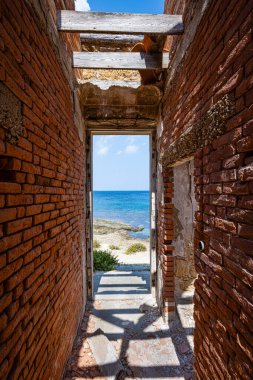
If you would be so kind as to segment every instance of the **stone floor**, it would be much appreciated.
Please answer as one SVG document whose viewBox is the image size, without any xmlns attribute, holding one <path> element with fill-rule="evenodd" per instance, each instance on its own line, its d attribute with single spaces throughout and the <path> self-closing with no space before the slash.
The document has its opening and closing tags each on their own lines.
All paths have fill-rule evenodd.
<svg viewBox="0 0 253 380">
<path fill-rule="evenodd" d="M 139 379 L 153 379 L 157 380 L 164 379 L 194 379 L 193 370 L 193 334 L 194 324 L 193 319 L 192 294 L 185 294 L 178 299 L 178 312 L 173 322 L 169 326 L 164 323 L 154 302 L 149 292 L 149 272 L 135 271 L 124 272 L 114 271 L 103 273 L 96 273 L 94 282 L 96 293 L 93 305 L 88 306 L 77 336 L 65 375 L 65 380 L 98 379 L 118 379 L 122 380 Z M 94 358 L 100 359 L 100 368 Z M 115 374 L 119 368 L 123 370 Z M 95 337 L 95 346 L 92 342 Z M 104 354 L 105 360 L 101 362 Z"/>
</svg>

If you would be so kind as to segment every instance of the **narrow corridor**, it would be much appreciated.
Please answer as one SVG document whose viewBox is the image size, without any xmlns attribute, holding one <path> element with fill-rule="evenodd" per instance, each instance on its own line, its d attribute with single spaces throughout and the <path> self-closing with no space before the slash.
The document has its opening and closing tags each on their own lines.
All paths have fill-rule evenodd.
<svg viewBox="0 0 253 380">
<path fill-rule="evenodd" d="M 178 314 L 170 324 L 165 324 L 156 305 L 149 292 L 149 271 L 130 271 L 126 272 L 112 271 L 113 272 L 97 273 L 94 280 L 95 290 L 95 299 L 94 304 L 90 306 L 85 314 L 76 339 L 64 380 L 76 379 L 156 379 L 193 379 L 193 322 L 192 295 L 187 294 L 178 300 Z M 99 367 L 99 358 L 103 364 Z"/>
</svg>

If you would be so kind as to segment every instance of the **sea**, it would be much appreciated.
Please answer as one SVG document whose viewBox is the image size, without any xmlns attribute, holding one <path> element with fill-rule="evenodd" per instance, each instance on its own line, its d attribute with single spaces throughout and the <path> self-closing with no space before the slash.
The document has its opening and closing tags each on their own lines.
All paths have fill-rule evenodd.
<svg viewBox="0 0 253 380">
<path fill-rule="evenodd" d="M 135 227 L 141 226 L 145 228 L 141 231 L 135 232 L 130 232 L 131 236 L 143 239 L 149 238 L 150 234 L 150 191 L 93 191 L 93 218 L 96 218 L 123 222 Z"/>
</svg>

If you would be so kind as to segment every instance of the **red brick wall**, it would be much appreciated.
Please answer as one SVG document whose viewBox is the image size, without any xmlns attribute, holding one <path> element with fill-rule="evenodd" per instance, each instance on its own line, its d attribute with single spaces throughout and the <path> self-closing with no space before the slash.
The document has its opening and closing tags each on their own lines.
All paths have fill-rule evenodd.
<svg viewBox="0 0 253 380">
<path fill-rule="evenodd" d="M 56 8 L 73 8 L 73 1 L 42 1 L 45 13 L 40 10 L 38 1 L 16 1 L 2 0 L 0 6 L 0 66 L 1 92 L 7 94 L 1 106 L 9 108 L 6 119 L 1 124 L 0 139 L 0 203 L 1 207 L 0 220 L 1 249 L 0 260 L 0 379 L 60 379 L 83 309 L 82 259 L 84 199 L 83 193 L 84 175 L 83 145 L 79 137 L 77 126 L 74 121 L 74 111 L 71 74 L 69 67 L 71 46 L 78 48 L 79 43 L 75 36 L 58 37 L 52 22 L 56 15 Z M 22 125 L 21 135 L 15 133 L 15 127 Z M 62 43 L 56 45 L 52 40 L 54 36 Z M 40 11 L 40 16 L 35 12 Z M 65 50 L 66 56 L 62 55 Z"/>
<path fill-rule="evenodd" d="M 160 297 L 159 303 L 163 313 L 174 313 L 175 309 L 174 290 L 175 290 L 174 269 L 174 265 L 173 248 L 172 244 L 174 237 L 173 207 L 172 203 L 173 193 L 173 170 L 170 168 L 162 172 L 163 182 L 163 199 L 160 199 L 158 207 L 158 224 L 157 228 L 158 234 L 158 241 L 157 247 L 159 264 L 161 269 L 161 273 L 162 279 L 160 279 L 162 286 L 162 294 L 157 295 Z"/>
<path fill-rule="evenodd" d="M 253 117 L 253 47 L 252 39 L 253 11 L 253 1 L 242 0 L 220 1 L 212 1 L 198 26 L 197 32 L 174 76 L 167 85 L 165 92 L 163 112 L 164 132 L 162 137 L 161 152 L 165 155 L 172 143 L 177 139 L 191 126 L 202 118 L 212 105 L 216 104 L 225 94 L 229 94 L 234 104 L 234 112 L 226 122 L 224 134 L 202 149 L 195 151 L 195 179 L 198 208 L 195 225 L 195 243 L 197 278 L 196 282 L 195 307 L 196 330 L 195 335 L 195 366 L 198 379 L 252 379 L 253 375 L 253 301 L 252 297 L 253 275 Z M 205 241 L 205 249 L 202 253 L 197 247 L 200 239 Z M 173 54 L 176 59 L 176 51 L 183 36 L 176 39 Z M 194 5 L 194 1 L 188 1 L 185 11 L 189 13 Z M 186 13 L 186 35 L 191 21 Z"/>
</svg>

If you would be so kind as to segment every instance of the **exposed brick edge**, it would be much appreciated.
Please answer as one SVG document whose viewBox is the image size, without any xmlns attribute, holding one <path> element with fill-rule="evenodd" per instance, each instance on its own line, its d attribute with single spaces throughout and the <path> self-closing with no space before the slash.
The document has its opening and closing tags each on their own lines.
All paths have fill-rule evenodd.
<svg viewBox="0 0 253 380">
<path fill-rule="evenodd" d="M 192 9 L 192 3 L 190 2 L 186 3 L 183 17 L 183 21 L 185 26 L 185 32 L 181 37 L 175 53 L 171 58 L 171 63 L 168 68 L 166 81 L 164 87 L 166 92 L 177 73 L 181 68 L 185 55 L 191 44 L 194 40 L 199 25 L 202 19 L 203 18 L 212 2 L 212 0 L 197 0 L 194 9 Z M 188 19 L 187 21 L 186 16 Z"/>
<path fill-rule="evenodd" d="M 71 63 L 71 58 L 70 58 L 65 45 L 61 39 L 57 30 L 57 27 L 54 20 L 52 16 L 48 10 L 44 1 L 38 0 L 25 0 L 26 4 L 33 9 L 35 13 L 38 20 L 38 24 L 46 34 L 54 47 L 55 53 L 58 59 L 61 64 L 64 73 L 71 86 L 72 90 L 74 89 L 74 84 L 76 81 L 72 68 Z M 69 76 L 72 79 L 69 82 Z"/>
<path fill-rule="evenodd" d="M 200 120 L 191 126 L 173 143 L 169 147 L 161 158 L 162 165 L 168 166 L 172 165 L 176 162 L 186 158 L 190 156 L 198 150 L 208 145 L 216 138 L 222 135 L 226 129 L 226 122 L 235 112 L 235 103 L 232 94 L 226 94 L 222 99 L 212 106 Z"/>
<path fill-rule="evenodd" d="M 79 86 L 77 78 L 80 76 L 80 71 L 72 68 L 72 59 L 66 46 L 66 41 L 62 39 L 57 29 L 56 22 L 47 8 L 47 2 L 40 0 L 25 0 L 25 3 L 31 8 L 32 8 L 37 18 L 39 27 L 43 30 L 48 37 L 53 47 L 56 56 L 58 60 L 61 65 L 63 72 L 70 87 L 73 92 L 73 99 L 72 101 L 74 118 L 76 127 L 78 130 L 79 137 L 81 141 L 84 141 L 84 136 L 83 131 L 80 127 L 80 125 L 84 125 L 83 117 L 82 117 L 80 105 L 80 94 L 78 90 Z M 81 51 L 81 40 L 78 47 Z"/>
</svg>

